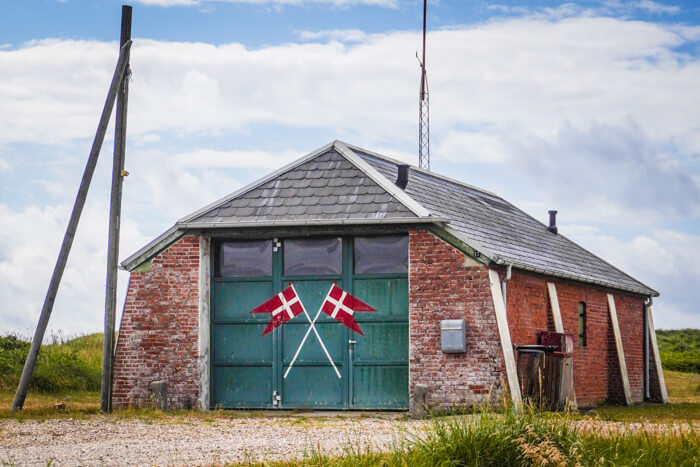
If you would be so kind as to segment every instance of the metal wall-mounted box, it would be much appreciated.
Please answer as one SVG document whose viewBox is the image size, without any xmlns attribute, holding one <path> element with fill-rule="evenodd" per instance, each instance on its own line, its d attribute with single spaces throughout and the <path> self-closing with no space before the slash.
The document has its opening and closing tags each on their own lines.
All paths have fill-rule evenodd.
<svg viewBox="0 0 700 467">
<path fill-rule="evenodd" d="M 465 320 L 457 319 L 459 320 L 441 320 L 441 349 L 443 353 L 466 353 L 466 329 Z"/>
</svg>

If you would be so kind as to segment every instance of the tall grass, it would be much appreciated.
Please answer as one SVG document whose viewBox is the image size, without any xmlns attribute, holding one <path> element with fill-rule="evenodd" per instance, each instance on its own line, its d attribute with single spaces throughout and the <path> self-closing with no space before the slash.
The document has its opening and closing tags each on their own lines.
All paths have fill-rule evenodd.
<svg viewBox="0 0 700 467">
<path fill-rule="evenodd" d="M 100 389 L 103 334 L 96 333 L 74 338 L 64 338 L 59 334 L 53 336 L 50 344 L 42 345 L 30 386 L 31 390 L 46 392 L 59 393 L 73 391 L 96 391 Z M 31 344 L 13 335 L 0 337 L 0 391 L 15 391 Z"/>
<path fill-rule="evenodd" d="M 669 465 L 678 466 L 696 466 L 700 464 L 700 435 L 690 426 L 664 427 L 660 429 L 645 428 L 641 425 L 618 427 L 602 432 L 597 428 L 601 422 L 578 422 L 566 414 L 543 414 L 532 411 L 520 414 L 508 409 L 502 414 L 483 412 L 472 415 L 435 418 L 426 431 L 407 434 L 394 442 L 393 448 L 386 452 L 378 452 L 366 447 L 349 444 L 342 457 L 325 455 L 319 449 L 310 449 L 302 461 L 266 462 L 258 465 L 290 466 L 294 465 L 325 466 L 464 466 L 482 467 L 497 466 L 647 466 Z"/>
</svg>

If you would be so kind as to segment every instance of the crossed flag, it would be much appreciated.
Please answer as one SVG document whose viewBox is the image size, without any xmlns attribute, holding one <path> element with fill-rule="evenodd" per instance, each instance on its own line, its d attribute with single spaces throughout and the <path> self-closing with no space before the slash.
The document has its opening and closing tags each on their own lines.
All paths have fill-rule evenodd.
<svg viewBox="0 0 700 467">
<path fill-rule="evenodd" d="M 359 334 L 364 335 L 354 317 L 354 312 L 373 312 L 377 310 L 362 301 L 344 291 L 334 282 L 312 321 L 293 285 L 292 284 L 269 300 L 250 311 L 251 314 L 264 313 L 271 313 L 272 317 L 262 334 L 263 337 L 272 330 L 281 326 L 286 322 L 303 313 L 310 325 L 297 349 L 295 354 L 284 375 L 285 379 L 290 371 L 311 331 L 313 331 L 338 377 L 342 378 L 316 328 L 315 323 L 322 312 L 333 318 Z"/>
</svg>

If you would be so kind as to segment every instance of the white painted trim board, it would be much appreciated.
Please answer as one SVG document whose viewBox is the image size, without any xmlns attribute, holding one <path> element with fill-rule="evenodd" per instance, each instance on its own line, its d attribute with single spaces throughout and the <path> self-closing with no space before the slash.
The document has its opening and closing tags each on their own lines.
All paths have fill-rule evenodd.
<svg viewBox="0 0 700 467">
<path fill-rule="evenodd" d="M 489 268 L 489 279 L 499 334 L 505 362 L 506 372 L 512 401 L 517 410 L 522 409 L 522 397 L 518 381 L 516 363 L 508 325 L 505 305 L 500 285 L 500 279 L 497 271 Z"/>
<path fill-rule="evenodd" d="M 631 405 L 633 401 L 632 400 L 631 392 L 628 375 L 621 334 L 619 327 L 613 294 L 607 294 L 607 298 L 609 311 L 614 334 L 620 371 L 622 381 L 626 405 Z"/>
</svg>

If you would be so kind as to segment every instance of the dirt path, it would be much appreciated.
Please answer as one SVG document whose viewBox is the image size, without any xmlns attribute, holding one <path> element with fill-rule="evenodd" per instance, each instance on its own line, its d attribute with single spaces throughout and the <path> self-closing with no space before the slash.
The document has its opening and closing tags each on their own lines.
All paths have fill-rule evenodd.
<svg viewBox="0 0 700 467">
<path fill-rule="evenodd" d="M 184 418 L 177 421 L 153 421 L 133 419 L 119 419 L 97 416 L 86 420 L 61 419 L 30 421 L 0 421 L 0 464 L 46 466 L 50 461 L 52 466 L 83 465 L 145 465 L 204 465 L 237 462 L 300 458 L 319 448 L 325 453 L 341 454 L 350 443 L 354 446 L 380 448 L 387 447 L 398 438 L 401 431 L 421 429 L 425 422 L 402 421 L 382 418 L 358 417 L 315 418 L 291 416 L 282 418 L 245 418 L 205 420 Z"/>
</svg>

